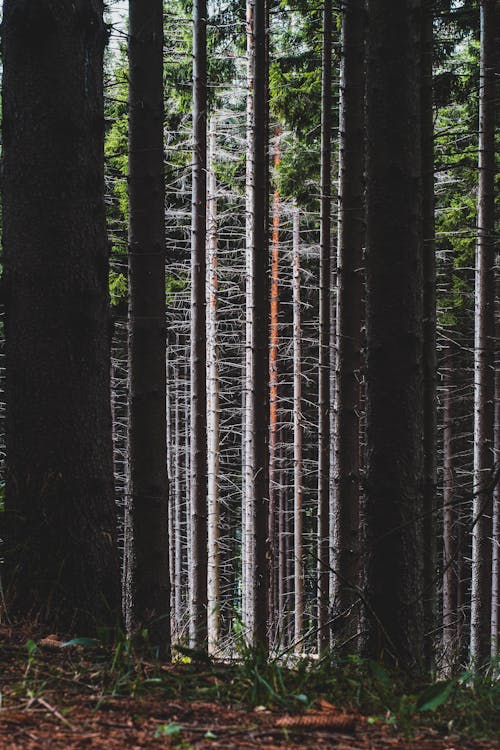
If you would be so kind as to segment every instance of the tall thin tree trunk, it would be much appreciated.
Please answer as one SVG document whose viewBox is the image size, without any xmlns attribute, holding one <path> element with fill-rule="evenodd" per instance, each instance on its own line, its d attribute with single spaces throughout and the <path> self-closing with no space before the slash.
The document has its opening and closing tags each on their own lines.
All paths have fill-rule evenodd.
<svg viewBox="0 0 500 750">
<path fill-rule="evenodd" d="M 5 304 L 7 489 L 0 534 L 4 540 L 2 582 L 11 599 L 10 616 L 36 617 L 58 631 L 95 632 L 96 626 L 114 626 L 120 619 L 119 561 L 116 546 L 110 382 L 110 321 L 108 279 L 108 247 L 105 223 L 103 157 L 104 120 L 102 66 L 106 32 L 103 20 L 103 4 L 97 0 L 25 3 L 7 0 L 3 4 L 2 39 L 3 85 L 2 103 L 3 285 Z"/>
<path fill-rule="evenodd" d="M 443 628 L 442 649 L 443 668 L 446 674 L 451 674 L 458 655 L 457 642 L 457 611 L 459 582 L 458 575 L 458 544 L 457 533 L 458 527 L 456 471 L 456 409 L 457 403 L 454 397 L 457 382 L 456 375 L 459 352 L 454 351 L 454 344 L 450 341 L 447 347 L 443 365 L 444 372 L 443 415 L 443 585 L 442 624 Z"/>
<path fill-rule="evenodd" d="M 278 481 L 277 453 L 279 429 L 278 418 L 279 381 L 278 364 L 279 336 L 279 265 L 280 243 L 280 214 L 281 202 L 279 192 L 275 187 L 273 198 L 271 254 L 270 329 L 269 368 L 269 396 L 270 416 L 269 443 L 269 525 L 270 571 L 269 594 L 269 610 L 273 618 L 272 625 L 276 626 L 276 613 L 279 609 L 277 552 L 276 547 L 276 521 L 277 499 L 279 490 Z M 275 144 L 274 165 L 275 171 L 280 167 L 280 127 L 275 129 Z"/>
<path fill-rule="evenodd" d="M 166 466 L 166 342 L 163 124 L 163 3 L 159 0 L 130 0 L 129 9 L 129 279 L 129 431 L 130 493 L 132 526 L 131 625 L 133 629 L 148 628 L 150 641 L 164 657 L 170 654 L 170 586 L 168 548 L 168 480 Z"/>
<path fill-rule="evenodd" d="M 336 645 L 352 653 L 355 645 L 353 641 L 358 629 L 358 605 L 359 543 L 359 437 L 360 392 L 359 383 L 363 310 L 364 171 L 364 0 L 347 3 L 343 10 L 340 101 L 339 216 L 337 275 L 337 304 L 336 327 L 337 335 L 335 421 L 335 454 L 334 477 L 335 482 L 334 553 L 334 636 Z"/>
<path fill-rule="evenodd" d="M 493 659 L 500 650 L 500 528 L 500 483 L 497 479 L 493 494 L 492 553 L 492 599 L 491 622 L 491 652 Z M 494 428 L 495 450 L 495 470 L 498 471 L 500 464 L 500 367 L 497 361 L 495 375 L 495 407 Z M 500 312 L 497 305 L 495 325 L 496 333 L 496 341 L 500 342 Z M 500 280 L 497 269 L 496 287 L 498 300 L 500 288 Z"/>
<path fill-rule="evenodd" d="M 287 494 L 284 479 L 282 431 L 280 429 L 280 439 L 278 455 L 279 457 L 279 496 L 278 539 L 278 614 L 280 642 L 285 646 L 287 643 L 287 613 L 288 591 L 287 569 L 288 549 L 288 511 Z"/>
<path fill-rule="evenodd" d="M 268 315 L 269 311 L 268 284 L 267 202 L 268 198 L 267 170 L 267 84 L 266 3 L 262 0 L 247 0 L 248 44 L 248 139 L 247 206 L 249 210 L 247 226 L 246 344 L 245 465 L 245 493 L 244 497 L 245 531 L 243 556 L 246 569 L 244 597 L 247 601 L 245 624 L 249 641 L 265 650 L 267 645 L 268 601 L 268 561 L 267 557 L 268 511 L 268 427 L 269 421 L 268 400 Z"/>
<path fill-rule="evenodd" d="M 174 510 L 174 539 L 175 547 L 173 577 L 173 585 L 175 596 L 174 615 L 175 627 L 175 636 L 179 637 L 181 626 L 183 601 L 182 596 L 182 577 L 183 543 L 182 535 L 183 531 L 183 524 L 181 480 L 181 474 L 184 465 L 181 438 L 181 387 L 179 373 L 179 365 L 177 361 L 174 366 L 174 395 L 175 399 L 174 414 L 174 476 L 173 480 Z M 176 353 L 179 357 L 179 338 L 177 337 Z"/>
<path fill-rule="evenodd" d="M 302 346 L 300 280 L 300 213 L 298 207 L 294 206 L 293 213 L 293 273 L 292 277 L 293 293 L 293 392 L 294 458 L 294 630 L 294 638 L 297 650 L 302 650 L 302 644 L 297 642 L 302 638 L 304 626 L 304 570 L 303 547 L 303 471 L 302 448 L 303 439 L 302 422 Z"/>
<path fill-rule="evenodd" d="M 435 233 L 434 226 L 434 128 L 433 105 L 433 8 L 431 3 L 422 3 L 421 78 L 422 137 L 421 142 L 422 176 L 423 284 L 423 433 L 423 519 L 424 559 L 423 581 L 424 589 L 424 644 L 426 670 L 431 673 L 434 661 L 436 620 L 436 548 L 437 536 L 436 513 L 437 457 L 437 408 L 436 289 Z"/>
<path fill-rule="evenodd" d="M 471 638 L 470 649 L 471 660 L 477 668 L 489 658 L 491 649 L 491 567 L 492 495 L 491 480 L 493 468 L 494 430 L 494 339 L 495 331 L 494 308 L 494 289 L 495 217 L 494 202 L 495 152 L 495 0 L 480 0 L 481 33 L 480 46 L 479 135 L 478 233 L 476 251 L 475 292 L 474 383 L 474 491 L 473 514 L 475 521 L 472 538 Z"/>
<path fill-rule="evenodd" d="M 367 72 L 367 447 L 366 497 L 365 506 L 368 562 L 365 573 L 366 629 L 363 650 L 373 658 L 391 659 L 407 670 L 420 671 L 423 662 L 422 545 L 421 523 L 422 507 L 422 285 L 419 59 L 420 47 L 419 21 L 420 1 L 402 0 L 388 10 L 386 0 L 369 0 L 369 52 Z"/>
<path fill-rule="evenodd" d="M 190 641 L 195 648 L 205 648 L 207 637 L 207 433 L 206 410 L 206 312 L 205 295 L 206 273 L 206 249 L 207 129 L 207 69 L 206 46 L 207 0 L 193 0 L 193 162 L 191 272 L 191 489 L 190 493 L 191 533 L 191 589 L 190 612 Z"/>
<path fill-rule="evenodd" d="M 329 633 L 327 625 L 329 614 L 330 523 L 329 518 L 330 504 L 329 500 L 330 456 L 330 294 L 331 216 L 331 161 L 332 93 L 332 0 L 324 0 L 323 13 L 322 89 L 321 102 L 321 165 L 320 248 L 319 311 L 319 375 L 318 398 L 318 643 L 320 652 L 329 646 Z"/>
<path fill-rule="evenodd" d="M 218 293 L 217 246 L 218 242 L 217 221 L 217 187 L 215 169 L 216 141 L 216 120 L 213 115 L 210 121 L 209 144 L 208 201 L 208 264 L 207 287 L 207 427 L 208 449 L 208 635 L 209 652 L 216 649 L 220 634 L 220 514 L 219 481 L 220 436 L 219 421 L 219 360 L 217 302 Z"/>
<path fill-rule="evenodd" d="M 170 350 L 170 341 L 167 333 L 166 348 L 166 392 L 165 396 L 166 406 L 166 426 L 167 454 L 167 479 L 169 494 L 168 517 L 168 535 L 170 592 L 171 632 L 173 627 L 172 620 L 175 616 L 175 591 L 173 583 L 173 578 L 175 567 L 175 548 L 176 544 L 175 527 L 175 505 L 172 499 L 172 489 L 174 473 L 175 449 L 174 423 L 175 415 L 172 396 L 172 377 L 171 379 L 172 367 L 169 356 Z"/>
<path fill-rule="evenodd" d="M 251 463 L 251 446 L 253 438 L 250 429 L 248 408 L 249 392 L 251 386 L 250 379 L 253 316 L 252 279 L 253 225 L 252 191 L 254 163 L 253 144 L 252 138 L 254 125 L 254 71 L 255 43 L 253 31 L 254 23 L 254 1 L 246 0 L 247 85 L 246 106 L 246 165 L 245 210 L 246 249 L 245 262 L 245 342 L 244 381 L 242 391 L 243 433 L 242 449 L 242 621 L 249 635 L 252 629 L 251 617 L 253 592 L 251 582 L 254 565 L 253 528 L 254 508 L 252 490 L 252 479 L 253 467 Z"/>
</svg>

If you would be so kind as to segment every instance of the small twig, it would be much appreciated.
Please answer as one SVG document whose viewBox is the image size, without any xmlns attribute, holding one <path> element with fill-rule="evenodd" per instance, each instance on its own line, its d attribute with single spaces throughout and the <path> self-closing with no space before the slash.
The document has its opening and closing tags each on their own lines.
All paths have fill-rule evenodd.
<svg viewBox="0 0 500 750">
<path fill-rule="evenodd" d="M 66 726 L 74 732 L 74 727 L 56 708 L 52 706 L 46 701 L 42 698 L 39 697 L 35 699 L 39 704 L 47 710 Z"/>
</svg>

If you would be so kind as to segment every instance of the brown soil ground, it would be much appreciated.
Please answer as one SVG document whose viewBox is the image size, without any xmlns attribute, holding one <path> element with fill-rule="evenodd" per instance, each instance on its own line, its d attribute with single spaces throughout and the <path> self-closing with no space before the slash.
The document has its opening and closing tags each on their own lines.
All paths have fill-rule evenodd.
<svg viewBox="0 0 500 750">
<path fill-rule="evenodd" d="M 0 750 L 67 750 L 80 749 L 129 750 L 153 748 L 249 750 L 255 748 L 262 750 L 312 748 L 334 748 L 338 750 L 383 750 L 387 748 L 403 748 L 409 750 L 492 750 L 500 745 L 490 740 L 472 740 L 442 735 L 429 728 L 419 730 L 411 740 L 399 735 L 393 727 L 382 724 L 371 725 L 365 717 L 340 710 L 325 700 L 317 702 L 314 710 L 298 716 L 264 709 L 251 709 L 214 702 L 178 700 L 145 691 L 133 697 L 101 697 L 95 691 L 100 678 L 86 655 L 52 645 L 38 647 L 34 661 L 29 664 L 27 651 L 19 646 L 27 639 L 0 629 Z M 172 679 L 186 680 L 186 670 L 181 667 L 165 667 Z"/>
</svg>

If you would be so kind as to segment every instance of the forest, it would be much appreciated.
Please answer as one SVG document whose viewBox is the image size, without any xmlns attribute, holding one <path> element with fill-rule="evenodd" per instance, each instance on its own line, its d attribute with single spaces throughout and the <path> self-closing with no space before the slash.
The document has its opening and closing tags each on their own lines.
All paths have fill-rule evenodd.
<svg viewBox="0 0 500 750">
<path fill-rule="evenodd" d="M 289 748 L 485 750 L 500 747 L 500 358 L 498 150 L 499 27 L 495 0 L 3 0 L 1 27 L 0 484 L 0 748 Z"/>
</svg>

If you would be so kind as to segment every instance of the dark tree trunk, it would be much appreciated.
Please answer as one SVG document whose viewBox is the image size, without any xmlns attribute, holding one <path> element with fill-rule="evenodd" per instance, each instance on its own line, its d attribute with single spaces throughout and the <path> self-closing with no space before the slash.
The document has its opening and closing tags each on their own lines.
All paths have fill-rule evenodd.
<svg viewBox="0 0 500 750">
<path fill-rule="evenodd" d="M 322 91 L 321 98 L 321 179 L 320 228 L 319 328 L 319 374 L 318 397 L 318 643 L 320 651 L 324 651 L 329 645 L 329 634 L 327 626 L 329 611 L 330 523 L 330 489 L 329 485 L 330 473 L 330 301 L 331 235 L 331 151 L 332 103 L 332 0 L 324 0 L 323 9 Z"/>
<path fill-rule="evenodd" d="M 422 283 L 419 79 L 419 1 L 405 0 L 389 6 L 388 0 L 369 0 L 369 52 L 367 74 L 367 442 L 366 516 L 368 565 L 366 571 L 367 626 L 364 647 L 371 657 L 394 659 L 403 668 L 419 670 L 423 661 L 422 547 L 421 523 L 422 501 Z"/>
<path fill-rule="evenodd" d="M 492 600 L 491 623 L 491 651 L 493 658 L 500 650 L 500 520 L 500 483 L 497 479 L 493 495 L 492 542 Z M 497 356 L 495 378 L 494 434 L 495 448 L 495 470 L 498 471 L 500 466 L 500 364 L 498 360 L 498 349 Z M 500 311 L 497 304 L 495 320 L 496 343 L 500 342 Z M 500 299 L 500 277 L 497 270 L 496 283 L 496 298 Z"/>
<path fill-rule="evenodd" d="M 163 132 L 163 5 L 161 0 L 131 0 L 129 18 L 129 193 L 130 208 L 129 229 L 129 397 L 130 401 L 129 426 L 130 493 L 132 525 L 131 624 L 134 629 L 148 628 L 150 642 L 166 656 L 170 648 L 170 591 L 168 545 L 168 482 L 166 466 L 166 339 Z"/>
<path fill-rule="evenodd" d="M 102 2 L 97 0 L 20 2 L 5 0 L 3 15 L 3 211 L 6 323 L 6 423 L 8 466 L 5 521 L 5 570 L 12 615 L 37 616 L 54 630 L 92 632 L 96 625 L 116 625 L 120 619 L 120 591 L 114 498 L 110 388 L 110 323 L 108 291 L 108 248 L 104 215 L 102 62 L 105 37 Z"/>
<path fill-rule="evenodd" d="M 494 271 L 495 257 L 495 6 L 495 0 L 480 0 L 481 30 L 479 109 L 479 140 L 478 233 L 476 251 L 475 294 L 474 383 L 474 493 L 473 514 L 475 521 L 472 538 L 471 638 L 471 659 L 478 668 L 490 657 L 491 622 L 492 500 L 493 493 L 492 486 L 494 435 L 494 347 L 495 325 L 494 317 L 495 297 Z"/>
<path fill-rule="evenodd" d="M 195 0 L 193 8 L 193 138 L 192 229 L 191 260 L 191 473 L 191 585 L 190 608 L 190 641 L 195 648 L 205 648 L 207 637 L 207 448 L 206 391 L 206 302 L 205 295 L 206 273 L 206 236 L 207 142 L 207 73 L 206 40 L 207 7 L 206 0 Z"/>
<path fill-rule="evenodd" d="M 452 341 L 448 342 L 442 367 L 443 375 L 443 529 L 443 563 L 442 640 L 442 668 L 446 674 L 452 674 L 459 655 L 458 642 L 458 626 L 459 617 L 457 609 L 460 583 L 458 557 L 462 552 L 458 546 L 458 533 L 460 518 L 460 510 L 458 500 L 457 463 L 456 459 L 458 431 L 457 427 L 460 406 L 455 392 L 460 382 L 459 376 L 461 352 Z"/>
<path fill-rule="evenodd" d="M 355 647 L 352 639 L 358 631 L 359 600 L 357 594 L 359 566 L 359 436 L 360 390 L 359 385 L 363 312 L 363 301 L 364 183 L 364 0 L 357 0 L 345 5 L 342 29 L 342 51 L 340 101 L 339 215 L 337 278 L 337 307 L 336 324 L 337 330 L 335 434 L 334 488 L 335 492 L 334 538 L 334 636 L 337 647 L 344 643 L 351 654 Z"/>
<path fill-rule="evenodd" d="M 245 584 L 248 594 L 246 621 L 250 641 L 263 649 L 267 649 L 268 597 L 268 482 L 269 456 L 268 452 L 269 398 L 268 384 L 269 328 L 268 268 L 269 264 L 267 220 L 268 216 L 267 113 L 267 16 L 265 0 L 248 0 L 247 9 L 249 56 L 248 60 L 249 76 L 248 124 L 250 168 L 247 172 L 247 204 L 249 211 L 247 241 L 247 273 L 246 304 L 247 356 L 246 360 L 245 489 L 244 501 L 246 508 L 244 555 L 249 556 L 243 563 L 246 567 Z"/>
<path fill-rule="evenodd" d="M 421 102 L 422 132 L 421 147 L 422 171 L 423 282 L 423 503 L 423 524 L 424 558 L 423 580 L 424 590 L 424 643 L 426 668 L 430 672 L 433 668 L 436 624 L 436 543 L 437 539 L 436 518 L 437 451 L 436 352 L 436 274 L 434 220 L 434 131 L 433 108 L 433 11 L 431 3 L 423 3 L 422 10 L 421 68 Z"/>
</svg>

